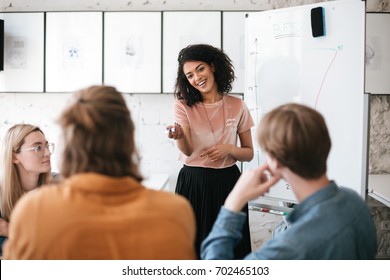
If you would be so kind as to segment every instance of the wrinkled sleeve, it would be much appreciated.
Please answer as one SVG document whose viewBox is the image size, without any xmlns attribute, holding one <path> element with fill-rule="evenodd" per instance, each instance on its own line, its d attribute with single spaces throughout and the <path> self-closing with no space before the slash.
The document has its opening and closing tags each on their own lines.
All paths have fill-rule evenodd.
<svg viewBox="0 0 390 280">
<path fill-rule="evenodd" d="M 222 206 L 218 216 L 210 233 L 207 237 L 202 243 L 201 250 L 201 258 L 209 260 L 215 259 L 219 259 L 226 260 L 234 258 L 234 248 L 242 238 L 242 234 L 241 232 L 246 218 L 246 214 L 242 212 L 238 213 L 230 211 Z"/>
<path fill-rule="evenodd" d="M 239 121 L 238 128 L 238 134 L 240 134 L 248 130 L 255 125 L 251 114 L 245 102 L 242 99 L 241 103 L 242 109 L 242 114 Z"/>
<path fill-rule="evenodd" d="M 187 112 L 183 103 L 177 100 L 176 100 L 174 104 L 174 112 L 175 122 L 179 123 L 181 126 L 188 127 L 190 126 Z"/>
</svg>

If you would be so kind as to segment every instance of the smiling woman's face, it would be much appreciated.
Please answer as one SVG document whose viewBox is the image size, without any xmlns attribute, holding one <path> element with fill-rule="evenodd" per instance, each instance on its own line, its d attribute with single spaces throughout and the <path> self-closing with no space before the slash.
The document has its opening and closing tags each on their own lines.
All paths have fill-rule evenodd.
<svg viewBox="0 0 390 280">
<path fill-rule="evenodd" d="M 183 64 L 183 71 L 189 83 L 201 93 L 207 93 L 211 91 L 215 86 L 214 71 L 214 67 L 204 62 L 200 61 L 189 61 Z"/>
</svg>

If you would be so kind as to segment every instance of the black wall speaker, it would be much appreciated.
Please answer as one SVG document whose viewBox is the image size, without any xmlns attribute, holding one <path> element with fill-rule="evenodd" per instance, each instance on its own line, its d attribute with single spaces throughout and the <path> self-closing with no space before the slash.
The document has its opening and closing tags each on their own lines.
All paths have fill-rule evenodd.
<svg viewBox="0 0 390 280">
<path fill-rule="evenodd" d="M 312 9 L 311 10 L 311 21 L 312 35 L 313 37 L 317 37 L 324 36 L 325 34 L 324 12 L 324 11 L 323 7 L 317 7 Z"/>
<path fill-rule="evenodd" d="M 4 20 L 0 20 L 0 71 L 3 71 L 4 69 L 4 36 L 5 38 L 4 31 Z"/>
</svg>

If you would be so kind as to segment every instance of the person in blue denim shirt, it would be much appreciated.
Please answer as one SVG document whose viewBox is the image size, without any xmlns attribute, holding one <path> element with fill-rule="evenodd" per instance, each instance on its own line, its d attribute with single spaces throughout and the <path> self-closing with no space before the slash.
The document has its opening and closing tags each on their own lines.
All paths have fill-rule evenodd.
<svg viewBox="0 0 390 280">
<path fill-rule="evenodd" d="M 364 200 L 352 189 L 338 186 L 335 181 L 328 179 L 326 162 L 331 146 L 331 141 L 325 121 L 319 112 L 307 106 L 293 103 L 289 103 L 275 108 L 263 117 L 257 131 L 257 138 L 261 148 L 266 153 L 267 159 L 265 164 L 256 169 L 245 172 L 240 178 L 226 200 L 209 235 L 202 243 L 201 254 L 201 259 L 232 259 L 234 246 L 241 238 L 241 229 L 247 215 L 239 211 L 247 202 L 264 194 L 282 178 L 291 186 L 298 203 L 287 218 L 289 225 L 287 229 L 276 235 L 257 250 L 247 255 L 244 259 L 351 259 L 375 259 L 377 247 L 376 230 L 370 211 Z"/>
</svg>

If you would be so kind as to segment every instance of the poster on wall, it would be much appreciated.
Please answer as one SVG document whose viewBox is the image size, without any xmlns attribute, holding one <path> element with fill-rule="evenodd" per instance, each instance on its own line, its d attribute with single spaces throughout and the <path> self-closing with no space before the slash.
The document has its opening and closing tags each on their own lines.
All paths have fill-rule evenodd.
<svg viewBox="0 0 390 280">
<path fill-rule="evenodd" d="M 129 93 L 161 93 L 161 12 L 105 12 L 104 17 L 104 84 L 115 86 L 119 91 Z"/>
<path fill-rule="evenodd" d="M 178 64 L 177 59 L 179 53 L 181 49 L 191 44 L 203 43 L 212 45 L 221 49 L 221 12 L 212 11 L 212 12 L 201 11 L 189 12 L 172 12 L 163 12 L 163 35 L 163 93 L 171 93 L 174 91 L 174 87 L 177 71 Z"/>
<path fill-rule="evenodd" d="M 390 25 L 390 14 L 386 13 L 366 13 L 366 64 L 365 91 L 372 94 L 390 94 L 390 38 L 388 29 Z"/>
<path fill-rule="evenodd" d="M 93 85 L 102 84 L 102 12 L 47 12 L 46 35 L 46 86 L 45 90 L 48 92 L 70 92 L 75 91 L 87 86 Z"/>
<path fill-rule="evenodd" d="M 2 13 L 0 19 L 4 19 L 4 71 L 0 71 L 0 92 L 43 92 L 44 78 L 44 13 Z"/>
</svg>

